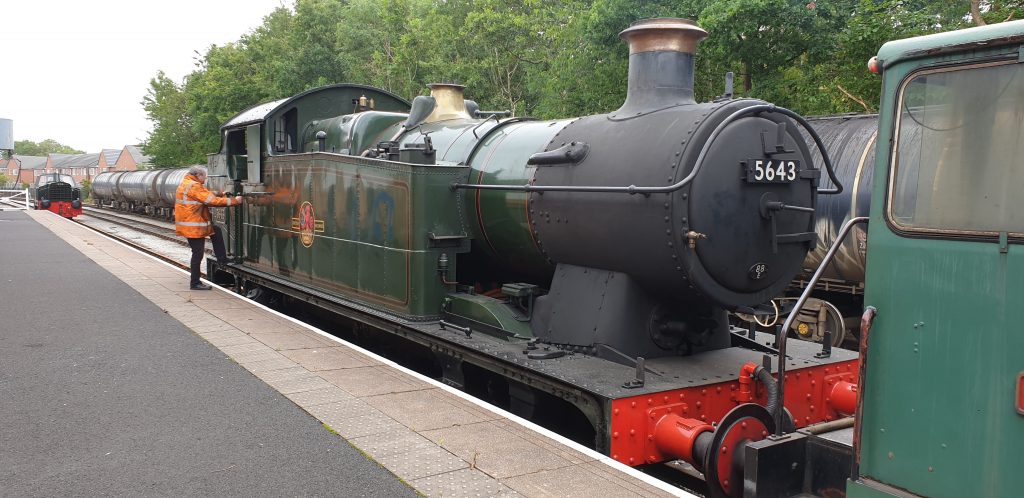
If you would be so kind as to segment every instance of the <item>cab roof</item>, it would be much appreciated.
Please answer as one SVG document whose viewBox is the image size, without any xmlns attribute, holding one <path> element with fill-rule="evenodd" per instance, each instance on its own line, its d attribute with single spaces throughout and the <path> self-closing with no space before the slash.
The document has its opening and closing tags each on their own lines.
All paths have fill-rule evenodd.
<svg viewBox="0 0 1024 498">
<path fill-rule="evenodd" d="M 910 38 L 887 42 L 879 50 L 877 57 L 887 67 L 904 60 L 950 52 L 985 48 L 1024 42 L 1024 20 L 1018 20 Z"/>
<path fill-rule="evenodd" d="M 324 92 L 337 88 L 352 88 L 381 93 L 387 95 L 408 106 L 409 102 L 386 90 L 364 85 L 343 83 L 330 85 L 314 88 L 290 97 L 268 102 L 257 104 L 246 109 L 237 114 L 220 127 L 221 130 L 236 128 L 255 123 L 261 122 L 278 109 L 294 101 L 305 98 L 313 94 Z"/>
</svg>

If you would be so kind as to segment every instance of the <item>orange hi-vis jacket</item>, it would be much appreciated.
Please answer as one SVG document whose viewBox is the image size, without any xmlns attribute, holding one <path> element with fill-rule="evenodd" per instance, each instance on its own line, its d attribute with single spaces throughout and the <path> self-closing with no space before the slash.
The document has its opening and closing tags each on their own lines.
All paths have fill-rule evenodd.
<svg viewBox="0 0 1024 498">
<path fill-rule="evenodd" d="M 187 174 L 177 190 L 175 197 L 175 224 L 176 234 L 189 238 L 205 238 L 213 233 L 213 227 L 208 206 L 226 207 L 232 205 L 234 199 L 227 197 L 218 197 L 203 186 L 194 175 Z"/>
</svg>

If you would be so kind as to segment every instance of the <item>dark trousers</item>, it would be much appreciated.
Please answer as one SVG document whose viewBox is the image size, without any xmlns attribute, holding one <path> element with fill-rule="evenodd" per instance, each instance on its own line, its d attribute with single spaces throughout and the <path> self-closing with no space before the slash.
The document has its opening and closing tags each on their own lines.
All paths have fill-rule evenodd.
<svg viewBox="0 0 1024 498">
<path fill-rule="evenodd" d="M 191 277 L 190 285 L 196 285 L 200 283 L 201 273 L 201 263 L 205 253 L 205 244 L 206 238 L 187 238 L 188 242 L 192 252 L 190 263 Z M 223 239 L 222 230 L 218 227 L 214 226 L 214 233 L 210 236 L 217 261 L 222 263 L 227 262 L 225 244 Z"/>
</svg>

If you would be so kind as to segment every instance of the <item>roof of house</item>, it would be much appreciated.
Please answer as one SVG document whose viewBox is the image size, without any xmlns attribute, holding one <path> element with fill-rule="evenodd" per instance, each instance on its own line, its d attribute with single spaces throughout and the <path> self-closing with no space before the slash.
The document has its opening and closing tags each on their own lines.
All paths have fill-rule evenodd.
<svg viewBox="0 0 1024 498">
<path fill-rule="evenodd" d="M 131 155 L 137 164 L 149 163 L 151 161 L 151 157 L 144 154 L 138 146 L 132 145 L 126 145 L 125 147 Z"/>
<path fill-rule="evenodd" d="M 95 153 L 91 154 L 82 154 L 74 155 L 63 167 L 75 167 L 79 168 L 86 167 L 92 167 L 98 165 L 100 153 Z"/>
<path fill-rule="evenodd" d="M 119 155 L 120 155 L 121 149 L 102 149 L 101 154 L 104 156 L 107 166 L 113 166 L 116 162 Z"/>
<path fill-rule="evenodd" d="M 66 154 L 50 153 L 53 168 L 76 168 L 93 167 L 98 164 L 100 153 L 86 154 Z"/>
<path fill-rule="evenodd" d="M 51 153 L 48 156 L 53 167 L 67 167 L 66 164 L 75 155 L 71 154 Z"/>
<path fill-rule="evenodd" d="M 15 154 L 13 158 L 19 160 L 21 169 L 41 169 L 45 168 L 47 157 L 43 156 L 31 156 L 19 155 Z"/>
</svg>

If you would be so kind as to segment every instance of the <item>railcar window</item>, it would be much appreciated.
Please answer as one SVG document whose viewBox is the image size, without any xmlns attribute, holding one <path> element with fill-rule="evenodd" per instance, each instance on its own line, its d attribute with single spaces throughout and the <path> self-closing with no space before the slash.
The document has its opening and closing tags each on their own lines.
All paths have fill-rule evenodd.
<svg viewBox="0 0 1024 498">
<path fill-rule="evenodd" d="M 973 233 L 1024 232 L 1024 185 L 1024 171 L 1020 164 L 1024 157 L 1024 65 L 1011 62 L 923 72 L 906 82 L 901 90 L 894 158 L 894 171 L 889 198 L 889 217 L 897 226 L 909 230 Z"/>
</svg>

